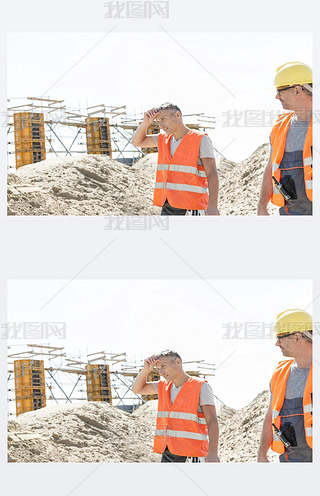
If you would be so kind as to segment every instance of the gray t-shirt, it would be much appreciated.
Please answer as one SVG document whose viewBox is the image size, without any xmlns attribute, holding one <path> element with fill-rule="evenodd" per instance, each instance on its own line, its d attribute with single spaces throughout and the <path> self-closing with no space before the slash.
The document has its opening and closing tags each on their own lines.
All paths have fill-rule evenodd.
<svg viewBox="0 0 320 496">
<path fill-rule="evenodd" d="M 204 382 L 201 387 L 200 392 L 199 403 L 198 408 L 198 412 L 202 413 L 202 410 L 201 405 L 215 405 L 215 401 L 213 393 L 210 385 L 206 382 Z M 172 404 L 182 387 L 181 385 L 178 389 L 173 383 L 170 390 L 170 394 L 171 402 Z M 152 383 L 157 394 L 158 391 L 158 385 L 160 381 L 157 381 Z"/>
<path fill-rule="evenodd" d="M 294 360 L 291 366 L 290 373 L 287 382 L 285 394 L 285 399 L 303 398 L 306 384 L 310 368 L 299 368 Z M 270 398 L 272 398 L 271 387 L 271 381 L 270 384 Z"/>
<path fill-rule="evenodd" d="M 210 139 L 207 135 L 204 135 L 201 140 L 200 144 L 198 161 L 197 162 L 198 165 L 202 165 L 202 163 L 201 158 L 215 158 L 215 154 L 214 149 L 212 143 Z M 179 140 L 175 140 L 174 136 L 172 136 L 170 143 L 170 152 L 172 157 L 174 153 L 181 142 L 183 138 Z M 152 137 L 156 145 L 158 146 L 158 138 L 159 134 L 154 134 L 156 135 L 152 135 Z"/>
<path fill-rule="evenodd" d="M 310 118 L 308 121 L 298 121 L 295 114 L 291 120 L 286 140 L 284 155 L 280 165 L 281 173 L 281 182 L 285 183 L 288 178 L 292 178 L 296 189 L 297 199 L 291 201 L 289 205 L 287 206 L 289 215 L 312 215 L 312 203 L 308 198 L 306 194 L 304 177 L 303 162 L 303 150 L 306 137 L 310 122 Z M 279 211 L 280 215 L 287 215 L 286 207 L 281 207 Z M 272 147 L 270 143 L 271 154 L 272 152 Z"/>
</svg>

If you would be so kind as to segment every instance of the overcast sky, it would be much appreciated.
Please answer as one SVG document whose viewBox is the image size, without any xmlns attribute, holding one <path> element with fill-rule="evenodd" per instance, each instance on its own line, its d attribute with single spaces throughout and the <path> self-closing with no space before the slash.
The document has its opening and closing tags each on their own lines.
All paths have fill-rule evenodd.
<svg viewBox="0 0 320 496">
<path fill-rule="evenodd" d="M 306 308 L 311 314 L 312 288 L 310 281 L 255 280 L 247 281 L 235 280 L 211 281 L 171 280 L 106 281 L 74 280 L 61 291 L 67 281 L 10 281 L 8 297 L 8 322 L 66 321 L 66 340 L 50 340 L 50 345 L 65 346 L 68 354 L 75 355 L 80 351 L 83 358 L 86 354 L 102 351 L 117 353 L 126 352 L 130 363 L 134 360 L 142 362 L 143 358 L 166 348 L 177 349 L 184 361 L 203 360 L 216 365 L 215 377 L 209 379 L 215 394 L 230 407 L 239 408 L 249 404 L 262 390 L 267 389 L 272 371 L 282 356 L 273 338 L 264 338 L 261 329 L 275 321 L 277 314 L 289 308 Z M 234 323 L 237 323 L 239 336 L 235 339 Z M 258 328 L 258 338 L 253 338 L 251 331 Z M 243 332 L 246 321 L 248 331 L 247 338 Z M 25 342 L 20 339 L 11 344 L 21 345 Z M 39 345 L 39 340 L 27 340 Z M 228 336 L 227 323 L 231 331 Z"/>
<path fill-rule="evenodd" d="M 176 102 L 185 114 L 202 112 L 207 115 L 216 117 L 216 129 L 208 132 L 216 148 L 231 160 L 238 161 L 247 158 L 260 144 L 268 142 L 272 118 L 282 107 L 274 98 L 273 80 L 277 66 L 290 61 L 301 61 L 312 65 L 312 35 L 308 33 L 122 33 L 112 32 L 107 36 L 103 33 L 11 33 L 8 39 L 8 98 L 45 95 L 55 99 L 63 99 L 68 107 L 85 107 L 103 103 L 117 106 L 126 105 L 129 112 L 141 112 L 165 101 Z M 234 111 L 244 112 L 235 128 Z M 252 110 L 259 110 L 260 114 L 253 121 Z M 11 100 L 10 104 L 19 104 L 19 100 Z M 225 112 L 231 112 L 232 117 L 228 119 Z M 261 126 L 264 117 L 267 125 Z"/>
</svg>

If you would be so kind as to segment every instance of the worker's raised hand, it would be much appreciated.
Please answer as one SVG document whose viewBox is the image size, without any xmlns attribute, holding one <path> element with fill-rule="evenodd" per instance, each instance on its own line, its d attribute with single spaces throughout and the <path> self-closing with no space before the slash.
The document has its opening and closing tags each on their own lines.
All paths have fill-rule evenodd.
<svg viewBox="0 0 320 496">
<path fill-rule="evenodd" d="M 144 123 L 148 125 L 148 126 L 151 125 L 155 118 L 158 113 L 159 113 L 157 108 L 153 108 L 145 112 L 144 113 Z"/>
<path fill-rule="evenodd" d="M 158 361 L 158 356 L 156 355 L 152 355 L 154 356 L 148 357 L 148 358 L 144 360 L 144 370 L 148 372 L 148 373 L 152 371 Z"/>
</svg>

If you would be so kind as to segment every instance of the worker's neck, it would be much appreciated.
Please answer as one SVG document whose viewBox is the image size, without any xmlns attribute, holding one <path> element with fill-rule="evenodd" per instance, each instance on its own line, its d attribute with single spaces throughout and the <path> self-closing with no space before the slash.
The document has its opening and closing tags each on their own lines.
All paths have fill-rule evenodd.
<svg viewBox="0 0 320 496">
<path fill-rule="evenodd" d="M 176 388 L 178 388 L 182 386 L 189 378 L 190 376 L 183 371 L 173 380 L 173 382 Z"/>
<path fill-rule="evenodd" d="M 310 353 L 299 356 L 296 356 L 295 359 L 296 365 L 297 363 L 298 368 L 305 369 L 310 368 L 312 361 L 312 354 Z"/>
<path fill-rule="evenodd" d="M 178 141 L 184 137 L 189 131 L 189 127 L 188 129 L 184 124 L 181 124 L 173 133 L 173 135 L 176 141 Z"/>
<path fill-rule="evenodd" d="M 299 121 L 310 121 L 312 114 L 312 104 L 310 108 L 298 109 L 297 109 L 294 111 L 297 119 Z"/>
</svg>

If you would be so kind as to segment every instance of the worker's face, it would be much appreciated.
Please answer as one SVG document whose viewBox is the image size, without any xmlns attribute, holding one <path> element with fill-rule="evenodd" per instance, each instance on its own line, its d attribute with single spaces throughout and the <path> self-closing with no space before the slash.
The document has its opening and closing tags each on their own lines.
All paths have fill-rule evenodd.
<svg viewBox="0 0 320 496">
<path fill-rule="evenodd" d="M 295 357 L 295 355 L 299 346 L 299 342 L 301 338 L 301 336 L 298 332 L 297 334 L 290 335 L 285 337 L 281 337 L 276 340 L 276 346 L 277 346 L 281 349 L 283 356 Z"/>
<path fill-rule="evenodd" d="M 170 110 L 163 110 L 158 113 L 158 114 L 156 118 L 156 121 L 161 129 L 164 130 L 167 135 L 170 134 L 174 133 L 177 128 L 181 122 L 181 115 L 179 111 L 174 112 Z"/>
<path fill-rule="evenodd" d="M 297 108 L 297 104 L 298 104 L 301 96 L 302 88 L 298 86 L 277 92 L 275 98 L 279 100 L 284 110 L 285 109 L 290 110 L 294 110 Z"/>
<path fill-rule="evenodd" d="M 172 360 L 171 358 L 163 357 L 158 360 L 157 365 L 157 369 L 162 377 L 164 377 L 167 382 L 173 381 L 181 369 L 180 365 L 178 364 L 182 362 L 178 359 Z"/>
</svg>

